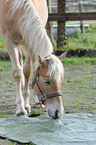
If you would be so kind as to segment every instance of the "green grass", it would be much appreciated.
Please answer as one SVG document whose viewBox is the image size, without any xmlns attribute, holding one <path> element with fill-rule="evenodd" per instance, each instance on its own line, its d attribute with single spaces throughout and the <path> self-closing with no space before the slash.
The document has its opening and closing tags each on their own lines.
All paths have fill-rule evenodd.
<svg viewBox="0 0 96 145">
<path fill-rule="evenodd" d="M 0 75 L 1 77 L 4 76 L 12 77 L 12 70 L 11 72 L 10 69 L 13 70 L 12 69 L 12 65 L 10 60 L 6 61 L 2 60 L 0 60 Z M 5 82 L 3 83 L 10 83 L 7 81 Z M 8 70 L 5 68 L 11 68 L 9 69 Z M 6 69 L 7 70 L 5 70 L 5 69 Z M 0 83 L 1 83 L 1 82 L 0 81 Z"/>
<path fill-rule="evenodd" d="M 87 25 L 89 23 L 89 28 L 88 28 L 83 29 L 85 30 L 85 36 L 83 36 L 83 34 L 79 32 L 78 32 L 76 29 L 75 34 L 71 35 L 73 36 L 67 37 L 66 42 L 67 49 L 92 49 L 96 48 L 96 21 L 93 21 L 95 22 L 91 24 L 88 22 Z M 68 23 L 68 22 L 65 23 L 74 25 L 75 23 L 74 24 L 71 22 Z M 66 49 L 66 47 L 62 47 L 64 48 L 55 48 L 58 49 Z M 79 22 L 78 24 L 80 24 Z"/>
<path fill-rule="evenodd" d="M 96 63 L 96 57 L 90 57 L 92 58 L 88 57 L 83 57 L 79 58 L 78 56 L 78 58 L 72 57 L 68 58 L 66 56 L 62 62 L 64 65 L 83 65 L 90 64 L 95 65 Z M 0 69 L 3 69 L 9 67 L 11 68 L 12 66 L 11 62 L 9 59 L 8 61 L 0 60 Z M 76 73 L 75 71 L 74 74 Z M 90 76 L 89 75 L 89 77 L 90 77 Z M 77 81 L 78 81 L 78 80 L 77 79 Z"/>
<path fill-rule="evenodd" d="M 0 118 L 9 118 L 9 116 L 1 114 L 0 113 Z"/>
<path fill-rule="evenodd" d="M 5 142 L 2 142 L 2 140 L 0 141 L 0 145 L 6 145 L 4 144 L 9 145 L 17 145 L 22 144 L 23 145 L 23 143 L 18 143 L 18 141 L 16 141 L 9 139 L 5 139 Z M 32 145 L 32 143 L 26 143 L 26 145 Z"/>
<path fill-rule="evenodd" d="M 91 57 L 93 58 L 87 57 L 75 58 L 76 57 L 67 58 L 67 57 L 63 60 L 63 64 L 66 65 L 72 65 L 76 64 L 74 65 L 78 64 L 81 65 L 92 64 L 96 64 L 96 57 Z"/>
<path fill-rule="evenodd" d="M 0 52 L 5 51 L 7 51 L 5 41 L 1 36 L 0 38 Z"/>
<path fill-rule="evenodd" d="M 91 49 L 96 48 L 96 24 L 90 24 L 90 27 L 86 29 L 85 30 L 85 36 L 82 35 L 84 34 L 82 34 L 77 31 L 75 33 L 72 37 L 68 37 L 66 41 L 67 47 L 69 49 Z"/>
<path fill-rule="evenodd" d="M 43 109 L 41 110 L 37 109 L 36 111 L 36 109 L 32 109 L 31 114 L 39 114 L 37 113 L 41 114 L 45 111 Z"/>
<path fill-rule="evenodd" d="M 9 59 L 8 61 L 0 60 L 0 69 L 3 69 L 8 67 L 12 67 L 11 61 Z"/>
<path fill-rule="evenodd" d="M 73 57 L 69 58 L 65 58 L 63 61 L 64 66 L 65 70 L 65 72 L 62 90 L 63 96 L 63 103 L 65 110 L 67 110 L 69 112 L 76 113 L 74 112 L 91 111 L 96 110 L 96 101 L 95 97 L 96 89 L 95 90 L 96 82 L 96 67 L 95 69 L 96 62 L 96 58 L 94 57 L 84 57 L 78 58 Z M 69 109 L 70 107 L 71 109 L 71 110 Z"/>
</svg>

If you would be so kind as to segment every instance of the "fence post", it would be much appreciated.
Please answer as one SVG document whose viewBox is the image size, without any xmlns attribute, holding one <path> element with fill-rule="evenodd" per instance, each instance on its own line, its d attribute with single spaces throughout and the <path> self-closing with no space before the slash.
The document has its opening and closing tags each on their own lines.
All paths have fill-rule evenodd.
<svg viewBox="0 0 96 145">
<path fill-rule="evenodd" d="M 81 19 L 80 24 L 81 34 L 82 32 L 84 37 L 85 34 L 83 21 Z M 82 0 L 79 0 L 79 12 L 82 13 Z"/>
<path fill-rule="evenodd" d="M 55 48 L 56 44 L 53 34 L 53 22 L 47 21 L 46 27 L 47 31 L 47 33 L 52 42 L 52 43 L 54 46 Z M 51 13 L 51 0 L 47 0 L 48 10 L 49 13 Z"/>
<path fill-rule="evenodd" d="M 57 37 L 57 47 L 62 47 L 66 46 L 66 34 L 65 29 L 66 25 L 65 27 L 65 21 L 59 21 L 58 24 Z M 61 15 L 65 13 L 66 5 L 66 0 L 58 0 L 58 13 L 61 13 Z"/>
</svg>

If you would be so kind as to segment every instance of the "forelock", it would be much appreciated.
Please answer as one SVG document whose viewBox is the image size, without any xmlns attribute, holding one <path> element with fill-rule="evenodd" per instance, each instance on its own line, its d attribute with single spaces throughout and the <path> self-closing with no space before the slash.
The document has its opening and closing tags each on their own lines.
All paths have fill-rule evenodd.
<svg viewBox="0 0 96 145">
<path fill-rule="evenodd" d="M 46 57 L 46 61 L 47 59 L 49 63 L 47 75 L 50 77 L 53 77 L 57 82 L 59 87 L 59 85 L 62 78 L 63 80 L 64 74 L 64 70 L 62 62 L 54 55 L 51 54 L 50 56 Z"/>
</svg>

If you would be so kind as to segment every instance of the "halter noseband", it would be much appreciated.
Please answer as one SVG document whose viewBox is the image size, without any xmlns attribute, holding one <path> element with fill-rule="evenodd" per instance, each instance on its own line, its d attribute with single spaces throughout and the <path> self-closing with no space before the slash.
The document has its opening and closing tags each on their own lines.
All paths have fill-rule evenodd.
<svg viewBox="0 0 96 145">
<path fill-rule="evenodd" d="M 32 83 L 32 89 L 34 87 L 35 83 L 36 83 L 39 90 L 41 94 L 41 96 L 40 103 L 44 104 L 44 102 L 47 98 L 51 98 L 59 96 L 62 96 L 62 93 L 58 92 L 49 94 L 45 94 L 40 87 L 38 79 L 39 78 L 39 74 L 40 66 L 39 66 L 36 73 L 35 77 Z"/>
</svg>

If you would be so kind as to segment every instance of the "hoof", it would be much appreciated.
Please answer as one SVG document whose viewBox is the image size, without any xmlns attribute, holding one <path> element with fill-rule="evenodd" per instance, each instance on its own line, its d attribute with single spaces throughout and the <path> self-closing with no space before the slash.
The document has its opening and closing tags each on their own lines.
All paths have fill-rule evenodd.
<svg viewBox="0 0 96 145">
<path fill-rule="evenodd" d="M 23 112 L 19 112 L 21 113 L 16 113 L 16 116 L 20 117 L 21 116 L 27 116 L 27 113 Z"/>
<path fill-rule="evenodd" d="M 31 107 L 25 107 L 25 108 L 27 111 L 27 113 L 31 113 Z"/>
</svg>

